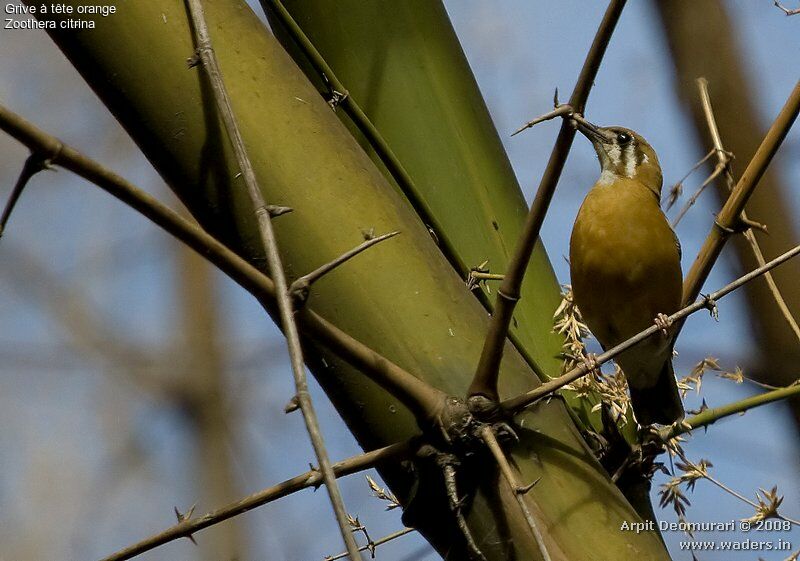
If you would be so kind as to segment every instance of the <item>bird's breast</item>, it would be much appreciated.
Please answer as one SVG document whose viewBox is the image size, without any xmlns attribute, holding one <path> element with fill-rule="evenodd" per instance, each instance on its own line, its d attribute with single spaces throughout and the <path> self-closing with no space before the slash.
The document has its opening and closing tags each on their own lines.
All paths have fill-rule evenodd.
<svg viewBox="0 0 800 561">
<path fill-rule="evenodd" d="M 616 344 L 648 326 L 658 313 L 672 314 L 680 305 L 682 283 L 679 252 L 674 235 L 653 194 L 644 186 L 632 180 L 619 180 L 610 185 L 597 185 L 588 194 L 578 214 L 570 241 L 570 268 L 575 299 L 588 325 L 595 335 L 606 347 Z"/>
</svg>

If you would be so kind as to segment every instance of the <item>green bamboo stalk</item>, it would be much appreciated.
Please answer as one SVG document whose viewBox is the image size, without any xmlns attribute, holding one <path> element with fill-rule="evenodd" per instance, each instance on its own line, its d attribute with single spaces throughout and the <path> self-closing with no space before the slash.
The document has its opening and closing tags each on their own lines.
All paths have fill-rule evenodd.
<svg viewBox="0 0 800 561">
<path fill-rule="evenodd" d="M 323 318 L 433 386 L 452 395 L 464 395 L 487 324 L 486 313 L 448 263 L 409 204 L 386 181 L 300 71 L 241 1 L 206 0 L 204 6 L 217 56 L 264 199 L 296 210 L 274 224 L 289 279 L 296 279 L 356 245 L 363 230 L 404 232 L 315 283 L 310 302 Z M 206 83 L 184 63 L 194 50 L 183 4 L 178 0 L 121 3 L 114 18 L 98 19 L 95 30 L 62 32 L 54 29 L 52 36 L 203 226 L 249 260 L 264 266 L 251 202 L 237 185 L 239 169 L 226 141 Z M 655 533 L 620 534 L 621 522 L 638 518 L 595 460 L 559 402 L 553 401 L 520 415 L 521 441 L 510 450 L 524 483 L 542 478 L 526 497 L 542 514 L 541 530 L 553 559 L 668 559 Z M 403 440 L 418 432 L 416 422 L 404 405 L 323 347 L 306 340 L 304 345 L 311 368 L 365 449 Z M 537 558 L 539 549 L 519 514 L 519 507 L 497 480 L 490 465 L 479 469 L 467 520 L 487 559 Z M 463 556 L 463 544 L 453 540 L 453 523 L 445 502 L 424 492 L 415 499 L 419 529 L 440 551 Z M 525 359 L 509 344 L 502 369 L 503 390 L 509 395 L 524 393 L 538 382 Z M 381 474 L 407 506 L 415 479 L 398 464 L 381 467 Z M 552 309 L 542 311 L 542 332 L 549 333 Z M 498 541 L 495 529 L 501 526 L 509 533 Z M 558 299 L 551 277 L 549 291 Z M 437 482 L 421 481 L 422 489 Z"/>
</svg>

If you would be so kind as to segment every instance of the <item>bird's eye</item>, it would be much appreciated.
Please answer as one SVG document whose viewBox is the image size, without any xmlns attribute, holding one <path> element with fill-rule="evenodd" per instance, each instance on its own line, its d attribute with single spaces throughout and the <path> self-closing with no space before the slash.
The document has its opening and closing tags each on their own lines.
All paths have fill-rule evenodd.
<svg viewBox="0 0 800 561">
<path fill-rule="evenodd" d="M 617 134 L 617 142 L 620 144 L 626 144 L 632 140 L 632 138 L 629 134 L 622 132 L 621 132 Z"/>
</svg>

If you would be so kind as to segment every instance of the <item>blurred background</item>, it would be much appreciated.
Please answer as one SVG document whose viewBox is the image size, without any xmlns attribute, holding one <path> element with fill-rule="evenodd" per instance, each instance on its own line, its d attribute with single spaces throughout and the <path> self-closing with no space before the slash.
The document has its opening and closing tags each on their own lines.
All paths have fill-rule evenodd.
<svg viewBox="0 0 800 561">
<path fill-rule="evenodd" d="M 96 559 L 173 524 L 173 507 L 203 513 L 307 469 L 313 457 L 299 414 L 282 413 L 294 389 L 282 337 L 251 296 L 133 211 L 65 171 L 39 173 L 26 191 L 0 244 L 0 559 Z M 712 148 L 698 127 L 696 76 L 706 74 L 726 148 L 735 152 L 734 173 L 739 174 L 800 75 L 800 16 L 786 17 L 770 0 L 717 2 L 629 2 L 615 34 L 589 100 L 587 117 L 601 125 L 626 125 L 646 137 L 660 155 L 666 191 Z M 512 139 L 508 135 L 526 121 L 550 109 L 555 86 L 567 99 L 606 5 L 602 1 L 446 0 L 446 6 L 528 200 L 532 198 L 551 149 L 559 123 L 545 123 Z M 42 31 L 0 30 L 0 102 L 177 208 L 179 204 L 138 150 Z M 277 559 L 315 561 L 340 552 L 341 541 L 326 497 L 309 489 L 196 535 L 199 547 L 183 539 L 140 558 L 208 561 Z M 710 459 L 716 477 L 751 499 L 757 489 L 778 485 L 784 515 L 800 518 L 800 447 L 797 406 L 777 403 L 722 422 L 685 444 L 689 459 Z M 715 356 L 726 370 L 741 366 L 747 375 L 774 385 L 785 385 L 800 376 L 798 341 L 760 284 L 754 291 L 736 293 L 720 303 L 720 322 L 700 313 L 690 319 L 677 345 L 676 371 L 685 376 L 704 357 Z M 800 134 L 792 131 L 749 208 L 750 217 L 769 226 L 770 236 L 758 235 L 768 259 L 798 242 L 800 196 Z M 599 173 L 592 146 L 578 138 L 541 235 L 560 281 L 568 284 L 568 233 L 582 198 Z M 373 539 L 401 528 L 400 516 L 372 496 L 362 473 L 340 480 L 349 512 L 366 525 Z M 753 509 L 702 480 L 690 496 L 689 521 L 725 521 L 751 516 Z M 711 187 L 678 226 L 687 271 L 721 204 Z M 331 458 L 340 459 L 361 452 L 317 386 L 313 388 Z M 751 383 L 737 384 L 709 373 L 687 407 L 722 405 L 762 390 Z M 0 133 L 0 195 L 7 196 L 28 153 L 20 144 Z M 439 558 L 421 538 L 413 534 L 379 548 L 381 560 L 423 560 Z M 722 286 L 751 264 L 731 243 L 709 279 L 706 291 Z M 800 263 L 788 264 L 776 277 L 791 308 L 800 315 Z M 784 560 L 790 552 L 698 552 L 702 560 Z M 711 535 L 698 539 L 784 539 L 800 550 L 800 527 L 788 533 Z M 684 183 L 684 195 L 671 216 L 711 170 L 704 167 Z M 693 558 L 679 547 L 683 534 L 664 534 L 675 560 Z M 663 520 L 676 520 L 670 508 L 657 512 Z M 666 476 L 654 480 L 654 496 Z"/>
</svg>

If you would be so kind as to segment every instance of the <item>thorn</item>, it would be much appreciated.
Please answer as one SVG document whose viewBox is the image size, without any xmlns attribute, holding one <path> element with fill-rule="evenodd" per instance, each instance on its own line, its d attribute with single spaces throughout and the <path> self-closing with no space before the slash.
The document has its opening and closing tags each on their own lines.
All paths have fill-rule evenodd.
<svg viewBox="0 0 800 561">
<path fill-rule="evenodd" d="M 769 234 L 769 232 L 766 224 L 763 224 L 748 218 L 744 216 L 740 216 L 740 220 L 744 228 L 742 229 L 755 229 L 760 231 L 766 234 Z"/>
<path fill-rule="evenodd" d="M 181 513 L 179 509 L 175 505 L 174 512 L 179 523 L 182 523 L 190 520 L 196 507 L 197 503 L 194 503 L 186 513 Z M 186 536 L 194 545 L 198 545 L 191 533 Z"/>
<path fill-rule="evenodd" d="M 525 486 L 520 486 L 515 489 L 515 493 L 523 495 L 526 494 L 535 487 L 536 483 L 537 485 L 541 479 L 541 476 L 529 484 Z"/>
<path fill-rule="evenodd" d="M 292 282 L 288 290 L 295 303 L 295 305 L 299 307 L 307 301 L 310 291 L 311 285 L 340 265 L 346 262 L 371 247 L 383 241 L 398 235 L 400 231 L 395 231 L 386 234 L 368 239 L 363 242 L 359 245 L 343 254 L 332 261 L 301 277 Z"/>
<path fill-rule="evenodd" d="M 709 310 L 711 316 L 715 321 L 719 321 L 719 315 L 716 301 L 709 296 L 710 295 L 706 295 L 700 294 L 704 299 L 704 307 Z"/>
<path fill-rule="evenodd" d="M 26 160 L 0 217 L 0 237 L 2 237 L 12 213 L 19 199 L 30 180 L 35 174 L 45 169 L 50 169 L 51 158 L 46 159 L 37 153 L 32 153 Z M 61 150 L 61 145 L 59 144 L 52 158 L 55 158 Z"/>
<path fill-rule="evenodd" d="M 554 92 L 553 103 L 553 107 L 556 108 L 560 105 L 559 101 L 558 92 L 558 87 L 556 87 Z"/>
<path fill-rule="evenodd" d="M 198 49 L 192 56 L 186 59 L 187 65 L 189 69 L 193 68 L 201 64 L 201 58 Z"/>
<path fill-rule="evenodd" d="M 285 214 L 292 212 L 294 209 L 290 207 L 273 205 L 267 205 L 266 209 L 272 219 Z"/>
<path fill-rule="evenodd" d="M 553 110 L 538 117 L 528 122 L 510 135 L 513 137 L 527 129 L 532 127 L 539 123 L 559 117 L 570 116 L 573 114 L 573 108 L 569 104 L 557 105 Z"/>
<path fill-rule="evenodd" d="M 284 408 L 284 413 L 287 414 L 291 413 L 300 409 L 300 404 L 299 399 L 297 395 L 295 395 L 288 401 Z"/>
<path fill-rule="evenodd" d="M 440 244 L 439 238 L 435 231 L 432 227 L 428 226 L 427 225 L 427 229 L 431 237 L 436 245 L 439 246 Z"/>
</svg>

